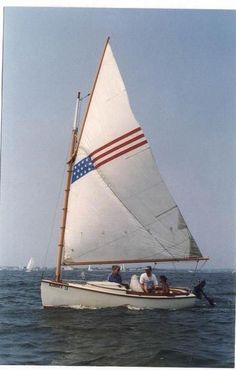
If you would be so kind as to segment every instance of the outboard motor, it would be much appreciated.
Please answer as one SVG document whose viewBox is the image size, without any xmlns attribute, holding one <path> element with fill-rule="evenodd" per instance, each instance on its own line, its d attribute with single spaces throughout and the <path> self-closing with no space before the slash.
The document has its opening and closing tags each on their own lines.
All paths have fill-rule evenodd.
<svg viewBox="0 0 236 370">
<path fill-rule="evenodd" d="M 194 287 L 193 292 L 198 299 L 202 299 L 202 295 L 205 298 L 212 307 L 215 306 L 215 303 L 213 299 L 207 296 L 205 292 L 204 293 L 203 289 L 206 284 L 206 282 L 205 280 L 201 280 L 199 284 Z"/>
</svg>

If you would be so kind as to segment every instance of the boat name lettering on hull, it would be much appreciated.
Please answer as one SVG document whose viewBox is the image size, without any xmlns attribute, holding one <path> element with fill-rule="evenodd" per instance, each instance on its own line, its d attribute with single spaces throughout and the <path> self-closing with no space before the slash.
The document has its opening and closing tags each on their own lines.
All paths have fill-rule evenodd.
<svg viewBox="0 0 236 370">
<path fill-rule="evenodd" d="M 49 286 L 57 288 L 59 288 L 63 289 L 64 287 L 64 290 L 68 290 L 68 287 L 66 286 L 60 285 L 53 283 L 49 283 Z"/>
</svg>

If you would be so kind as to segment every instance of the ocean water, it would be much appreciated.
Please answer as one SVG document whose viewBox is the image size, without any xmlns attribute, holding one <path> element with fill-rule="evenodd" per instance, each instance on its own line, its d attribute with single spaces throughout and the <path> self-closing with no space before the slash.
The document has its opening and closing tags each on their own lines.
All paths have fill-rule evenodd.
<svg viewBox="0 0 236 370">
<path fill-rule="evenodd" d="M 139 310 L 123 308 L 88 310 L 90 309 L 43 309 L 41 305 L 40 292 L 40 283 L 42 272 L 38 271 L 33 272 L 1 270 L 0 275 L 1 286 L 0 295 L 0 365 L 41 365 L 116 366 L 171 367 L 192 367 L 227 368 L 234 367 L 235 309 L 235 279 L 236 275 L 231 272 L 202 272 L 196 276 L 186 271 L 171 272 L 165 271 L 173 285 L 186 286 L 189 281 L 194 285 L 199 278 L 208 281 L 204 291 L 215 300 L 215 307 L 211 307 L 206 300 L 199 300 L 194 308 L 182 310 Z M 85 272 L 88 280 L 104 279 L 108 272 L 102 271 Z M 64 276 L 72 279 L 80 278 L 80 271 L 65 271 Z M 124 272 L 123 277 L 124 281 L 130 278 L 132 272 Z M 52 271 L 47 271 L 44 277 L 52 277 Z"/>
</svg>

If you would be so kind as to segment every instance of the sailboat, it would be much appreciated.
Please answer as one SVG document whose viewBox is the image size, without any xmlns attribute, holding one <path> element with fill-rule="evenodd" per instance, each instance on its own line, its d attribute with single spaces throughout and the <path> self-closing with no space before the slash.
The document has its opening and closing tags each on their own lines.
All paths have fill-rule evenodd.
<svg viewBox="0 0 236 370">
<path fill-rule="evenodd" d="M 171 287 L 171 294 L 165 296 L 160 293 L 147 294 L 141 290 L 106 281 L 70 281 L 62 278 L 62 266 L 71 266 L 155 263 L 181 261 L 194 261 L 207 260 L 209 257 L 203 257 L 177 205 L 168 190 L 159 172 L 148 141 L 141 127 L 132 113 L 124 83 L 119 70 L 108 37 L 106 41 L 84 115 L 82 122 L 78 123 L 80 92 L 77 98 L 68 164 L 61 230 L 59 239 L 56 271 L 54 279 L 43 279 L 41 283 L 41 298 L 44 307 L 78 307 L 99 308 L 123 306 L 144 309 L 179 309 L 194 306 L 196 295 L 187 288 Z"/>
<path fill-rule="evenodd" d="M 122 264 L 120 269 L 123 273 L 124 272 L 126 271 L 125 264 Z"/>
<path fill-rule="evenodd" d="M 30 272 L 34 269 L 35 265 L 35 262 L 33 257 L 31 257 L 26 267 L 26 272 Z"/>
</svg>

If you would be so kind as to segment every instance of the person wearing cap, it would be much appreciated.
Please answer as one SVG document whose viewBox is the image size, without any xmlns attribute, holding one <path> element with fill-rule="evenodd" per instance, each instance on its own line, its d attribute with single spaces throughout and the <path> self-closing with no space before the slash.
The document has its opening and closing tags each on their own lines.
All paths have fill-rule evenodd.
<svg viewBox="0 0 236 370">
<path fill-rule="evenodd" d="M 150 293 L 155 292 L 155 288 L 159 287 L 158 286 L 158 282 L 156 277 L 152 272 L 152 267 L 150 266 L 146 266 L 145 269 L 145 273 L 141 274 L 140 279 L 140 284 L 145 293 Z"/>
</svg>

